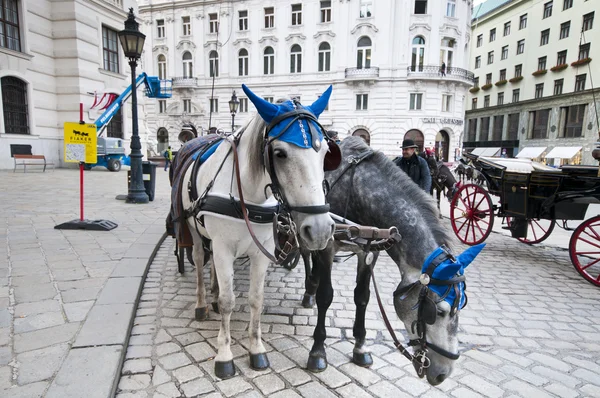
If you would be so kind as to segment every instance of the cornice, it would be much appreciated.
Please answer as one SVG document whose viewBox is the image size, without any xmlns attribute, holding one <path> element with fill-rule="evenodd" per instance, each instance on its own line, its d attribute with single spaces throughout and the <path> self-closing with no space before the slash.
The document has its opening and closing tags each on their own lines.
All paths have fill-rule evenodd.
<svg viewBox="0 0 600 398">
<path fill-rule="evenodd" d="M 236 40 L 232 43 L 235 46 L 237 46 L 243 43 L 249 45 L 253 44 L 252 43 L 252 41 L 246 38 L 240 38 Z"/>
<path fill-rule="evenodd" d="M 306 38 L 307 37 L 300 33 L 293 33 L 289 35 L 285 38 L 285 41 L 289 41 L 295 38 L 297 38 L 301 40 L 305 40 Z"/>
<path fill-rule="evenodd" d="M 351 34 L 355 34 L 359 29 L 366 28 L 375 32 L 376 34 L 379 30 L 372 24 L 367 22 L 363 22 L 358 24 L 351 30 Z"/>
<path fill-rule="evenodd" d="M 261 38 L 257 41 L 261 44 L 268 41 L 276 43 L 279 41 L 276 36 L 266 36 Z"/>
<path fill-rule="evenodd" d="M 426 30 L 431 31 L 431 27 L 429 24 L 425 23 L 414 23 L 409 27 L 409 31 L 411 31 L 416 30 L 421 28 Z"/>
<path fill-rule="evenodd" d="M 166 53 L 169 51 L 169 47 L 166 45 L 158 45 L 153 47 L 152 52 L 162 52 Z"/>
<path fill-rule="evenodd" d="M 328 36 L 332 38 L 336 37 L 335 33 L 330 30 L 326 30 L 328 31 L 320 31 L 316 33 L 313 37 L 315 39 L 317 39 L 322 36 Z"/>
<path fill-rule="evenodd" d="M 185 39 L 183 40 L 182 40 L 177 44 L 176 49 L 179 50 L 183 48 L 184 47 L 195 49 L 196 47 L 196 45 L 190 40 Z"/>
</svg>

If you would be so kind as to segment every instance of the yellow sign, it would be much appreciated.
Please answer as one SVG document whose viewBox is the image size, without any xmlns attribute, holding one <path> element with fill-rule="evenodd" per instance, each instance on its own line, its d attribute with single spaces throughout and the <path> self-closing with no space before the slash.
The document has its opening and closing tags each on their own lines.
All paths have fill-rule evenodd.
<svg viewBox="0 0 600 398">
<path fill-rule="evenodd" d="M 65 162 L 73 162 L 77 163 L 82 162 L 93 164 L 97 163 L 97 129 L 95 124 L 83 124 L 71 122 L 66 122 L 64 125 L 64 157 Z"/>
</svg>

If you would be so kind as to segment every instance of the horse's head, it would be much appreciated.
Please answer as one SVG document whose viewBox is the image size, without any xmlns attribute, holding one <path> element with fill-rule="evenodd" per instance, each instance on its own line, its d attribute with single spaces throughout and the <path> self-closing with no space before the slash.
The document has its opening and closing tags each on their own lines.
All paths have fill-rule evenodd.
<svg viewBox="0 0 600 398">
<path fill-rule="evenodd" d="M 326 202 L 323 187 L 324 171 L 336 169 L 341 161 L 341 152 L 334 142 L 327 140 L 322 126 L 318 123 L 317 119 L 327 106 L 332 90 L 331 86 L 311 106 L 302 106 L 297 100 L 289 100 L 281 103 L 273 104 L 259 97 L 244 85 L 243 89 L 256 108 L 263 120 L 267 123 L 262 146 L 264 165 L 271 179 L 270 188 L 274 195 L 291 213 L 298 228 L 298 235 L 303 246 L 311 250 L 323 249 L 333 234 L 335 226 L 328 213 L 329 206 Z"/>
<path fill-rule="evenodd" d="M 486 244 L 481 244 L 470 248 L 455 258 L 442 247 L 438 248 L 425 260 L 420 273 L 405 274 L 394 294 L 394 304 L 396 311 L 406 328 L 417 359 L 413 363 L 420 377 L 426 376 L 430 385 L 439 385 L 451 374 L 455 362 L 458 358 L 458 319 L 460 310 L 467 304 L 464 270 L 480 252 Z M 420 360 L 424 360 L 422 368 L 419 364 Z"/>
</svg>

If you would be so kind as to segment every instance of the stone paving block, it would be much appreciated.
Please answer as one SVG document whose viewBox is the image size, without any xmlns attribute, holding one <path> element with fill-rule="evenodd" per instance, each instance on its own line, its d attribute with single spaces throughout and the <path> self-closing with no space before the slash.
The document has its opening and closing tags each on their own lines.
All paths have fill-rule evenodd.
<svg viewBox="0 0 600 398">
<path fill-rule="evenodd" d="M 184 383 L 188 381 L 203 377 L 203 373 L 202 372 L 197 365 L 190 365 L 182 368 L 176 369 L 173 374 L 180 384 Z"/>
<path fill-rule="evenodd" d="M 168 398 L 173 398 L 180 397 L 181 395 L 180 391 L 176 387 L 175 383 L 170 382 L 170 383 L 163 384 L 157 387 L 156 391 L 162 395 Z"/>
<path fill-rule="evenodd" d="M 223 395 L 227 397 L 230 397 L 245 391 L 252 389 L 252 386 L 240 377 L 235 377 L 233 378 L 216 383 L 216 387 L 220 390 Z"/>
<path fill-rule="evenodd" d="M 296 365 L 291 361 L 284 355 L 278 352 L 274 351 L 273 352 L 269 352 L 268 356 L 270 364 L 271 369 L 278 373 L 279 373 L 292 368 Z"/>
<path fill-rule="evenodd" d="M 579 396 L 579 394 L 575 391 L 574 390 L 563 385 L 561 384 L 553 383 L 545 387 L 545 390 L 562 398 L 575 398 Z"/>
<path fill-rule="evenodd" d="M 391 383 L 387 381 L 380 381 L 380 382 L 369 387 L 368 390 L 370 392 L 374 395 L 378 397 L 385 398 L 406 398 L 411 397 L 403 392 Z"/>
<path fill-rule="evenodd" d="M 502 388 L 516 393 L 523 396 L 528 397 L 545 398 L 552 396 L 546 393 L 541 390 L 526 383 L 519 380 L 510 380 L 502 385 Z"/>
<path fill-rule="evenodd" d="M 0 390 L 0 397 L 21 398 L 40 398 L 44 396 L 44 392 L 48 385 L 48 382 L 38 382 L 22 386 L 15 385 L 8 389 Z"/>
<path fill-rule="evenodd" d="M 122 373 L 126 375 L 131 374 L 135 374 L 149 372 L 152 370 L 152 363 L 150 359 L 131 359 L 125 361 L 123 367 Z"/>
<path fill-rule="evenodd" d="M 302 396 L 292 390 L 285 390 L 273 394 L 269 397 L 272 398 L 299 398 Z M 312 397 L 315 398 L 317 397 Z"/>
<path fill-rule="evenodd" d="M 150 345 L 138 345 L 136 346 L 130 345 L 127 350 L 126 354 L 126 358 L 128 359 L 137 358 L 147 358 L 151 357 L 152 353 L 152 346 Z"/>
<path fill-rule="evenodd" d="M 340 396 L 344 398 L 370 398 L 373 396 L 355 384 L 349 384 L 345 386 L 336 389 L 336 393 Z"/>
<path fill-rule="evenodd" d="M 553 381 L 557 381 L 563 384 L 572 388 L 578 385 L 581 381 L 573 377 L 569 376 L 567 372 L 558 371 L 554 369 L 543 366 L 535 366 L 530 370 L 534 373 L 541 376 Z"/>
<path fill-rule="evenodd" d="M 83 321 L 86 317 L 93 305 L 95 301 L 89 300 L 91 301 L 84 301 L 72 303 L 65 303 L 63 306 L 65 313 L 67 317 L 70 322 L 74 322 Z"/>
<path fill-rule="evenodd" d="M 125 277 L 121 278 L 109 278 L 99 295 L 97 300 L 97 304 L 116 304 L 133 303 L 136 301 L 137 295 L 140 289 L 141 279 L 140 277 Z"/>
<path fill-rule="evenodd" d="M 92 300 L 96 300 L 101 289 L 101 287 L 89 287 L 85 288 L 77 289 L 72 289 L 61 292 L 61 296 L 64 303 L 69 303 L 85 301 Z"/>
<path fill-rule="evenodd" d="M 191 362 L 184 353 L 175 353 L 159 358 L 159 361 L 163 368 L 167 370 L 171 370 L 191 364 Z"/>
<path fill-rule="evenodd" d="M 44 300 L 35 302 L 19 304 L 15 306 L 15 318 L 50 312 L 58 312 L 61 310 L 60 303 L 56 300 Z M 2 316 L 0 315 L 0 327 L 2 327 L 2 319 L 1 321 Z M 6 310 L 0 310 L 0 314 L 4 311 Z"/>
<path fill-rule="evenodd" d="M 36 350 L 30 351 L 17 355 L 17 359 L 19 366 L 17 382 L 22 385 L 49 379 L 57 372 L 63 360 L 66 356 L 69 350 L 69 344 L 61 344 Z"/>
<path fill-rule="evenodd" d="M 190 332 L 192 333 L 188 333 L 181 335 L 176 336 L 175 338 L 181 345 L 186 346 L 191 344 L 200 342 L 204 341 L 204 339 L 199 333 L 195 332 Z"/>
<path fill-rule="evenodd" d="M 274 374 L 268 374 L 256 378 L 253 380 L 254 384 L 258 387 L 263 394 L 269 395 L 285 388 L 285 383 L 281 378 Z"/>
<path fill-rule="evenodd" d="M 48 312 L 47 313 L 18 317 L 14 318 L 14 333 L 18 334 L 60 325 L 66 323 L 61 312 Z"/>
<path fill-rule="evenodd" d="M 198 396 L 202 394 L 205 394 L 210 392 L 215 391 L 215 388 L 209 380 L 205 378 L 201 378 L 185 383 L 180 386 L 183 391 L 187 397 L 191 397 Z"/>
<path fill-rule="evenodd" d="M 458 398 L 483 398 L 483 396 L 466 388 L 460 388 L 452 391 L 452 396 L 454 396 Z"/>
<path fill-rule="evenodd" d="M 572 376 L 576 377 L 585 381 L 588 382 L 592 383 L 598 386 L 600 386 L 600 374 L 595 373 L 590 371 L 586 369 L 576 369 L 572 374 Z"/>
<path fill-rule="evenodd" d="M 15 301 L 18 303 L 35 302 L 43 300 L 50 299 L 54 298 L 58 294 L 54 287 L 51 283 L 47 283 L 43 284 L 36 284 L 32 285 L 16 286 L 14 290 Z"/>
<path fill-rule="evenodd" d="M 316 398 L 314 397 L 324 398 L 335 397 L 335 394 L 328 389 L 324 386 L 316 382 L 310 382 L 312 383 L 305 384 L 297 388 L 300 393 L 302 397 L 309 398 Z"/>
<path fill-rule="evenodd" d="M 184 349 L 187 353 L 193 357 L 196 362 L 202 362 L 210 358 L 215 357 L 217 353 L 205 342 L 201 342 L 203 343 L 198 343 L 187 346 Z"/>
<path fill-rule="evenodd" d="M 123 344 L 125 343 L 130 322 L 134 309 L 133 304 L 119 304 L 99 305 L 97 304 L 92 307 L 74 344 L 74 347 L 78 347 L 113 344 Z"/>
<path fill-rule="evenodd" d="M 127 376 L 122 377 L 117 387 L 121 390 L 141 390 L 149 386 L 151 380 L 149 375 L 143 374 L 139 374 L 135 375 Z"/>
<path fill-rule="evenodd" d="M 73 322 L 40 330 L 14 335 L 14 351 L 17 353 L 34 350 L 45 347 L 51 346 L 56 344 L 70 341 L 72 339 L 79 328 L 79 322 Z"/>
<path fill-rule="evenodd" d="M 122 348 L 114 346 L 108 346 L 106 347 L 90 347 L 70 350 L 66 359 L 51 385 L 47 393 L 46 398 L 79 398 L 83 397 L 90 398 L 106 398 L 110 393 L 115 375 L 118 368 Z"/>
<path fill-rule="evenodd" d="M 0 328 L 4 328 L 9 327 L 11 326 L 12 316 L 8 309 L 0 309 Z"/>
<path fill-rule="evenodd" d="M 499 371 L 511 376 L 516 377 L 528 383 L 538 387 L 548 383 L 548 379 L 534 374 L 531 372 L 515 366 L 510 365 L 506 365 L 498 369 Z"/>
<path fill-rule="evenodd" d="M 340 370 L 351 378 L 355 380 L 363 386 L 367 387 L 380 381 L 381 379 L 376 373 L 368 369 L 362 368 L 352 363 L 348 363 L 340 366 Z"/>
<path fill-rule="evenodd" d="M 293 386 L 297 386 L 308 382 L 312 380 L 312 379 L 308 372 L 299 368 L 294 368 L 283 372 L 282 371 L 281 375 L 285 380 Z"/>
<path fill-rule="evenodd" d="M 111 273 L 111 277 L 142 277 L 146 271 L 147 263 L 148 262 L 147 258 L 122 258 L 117 264 Z"/>
<path fill-rule="evenodd" d="M 162 344 L 156 347 L 156 352 L 159 357 L 165 356 L 165 355 L 180 351 L 182 350 L 180 346 L 174 343 L 170 342 L 168 343 Z"/>
</svg>

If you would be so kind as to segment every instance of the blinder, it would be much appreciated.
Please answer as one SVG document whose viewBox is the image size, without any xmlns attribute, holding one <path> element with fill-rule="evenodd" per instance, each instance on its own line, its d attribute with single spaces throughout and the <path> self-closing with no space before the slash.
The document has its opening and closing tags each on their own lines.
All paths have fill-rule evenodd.
<svg viewBox="0 0 600 398">
<path fill-rule="evenodd" d="M 324 171 L 331 171 L 336 170 L 340 166 L 342 159 L 342 155 L 341 150 L 336 142 L 330 139 L 327 139 L 328 151 L 325 157 L 324 162 Z"/>
</svg>

